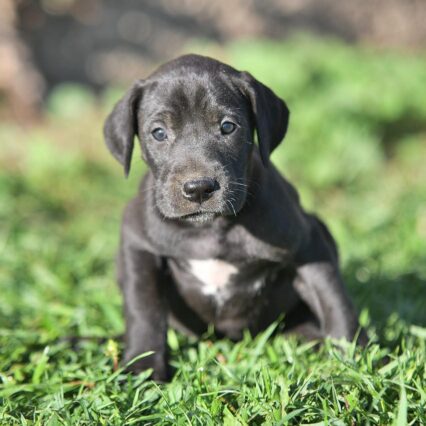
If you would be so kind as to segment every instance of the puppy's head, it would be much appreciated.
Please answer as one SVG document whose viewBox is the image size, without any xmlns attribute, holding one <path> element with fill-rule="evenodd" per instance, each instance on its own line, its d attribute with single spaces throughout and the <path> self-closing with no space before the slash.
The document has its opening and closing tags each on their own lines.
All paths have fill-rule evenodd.
<svg viewBox="0 0 426 426">
<path fill-rule="evenodd" d="M 247 179 L 253 147 L 254 130 L 257 132 L 260 155 L 266 168 L 270 154 L 282 140 L 287 130 L 289 112 L 284 102 L 269 89 L 247 73 L 238 71 L 213 59 L 195 55 L 187 55 L 165 64 L 145 80 L 137 81 L 116 105 L 106 121 L 104 131 L 107 145 L 114 156 L 123 165 L 125 174 L 129 174 L 134 137 L 138 136 L 144 158 L 150 167 L 155 179 L 154 191 L 156 204 L 162 215 L 168 218 L 192 221 L 208 221 L 219 215 L 235 215 L 243 207 L 247 194 Z"/>
</svg>

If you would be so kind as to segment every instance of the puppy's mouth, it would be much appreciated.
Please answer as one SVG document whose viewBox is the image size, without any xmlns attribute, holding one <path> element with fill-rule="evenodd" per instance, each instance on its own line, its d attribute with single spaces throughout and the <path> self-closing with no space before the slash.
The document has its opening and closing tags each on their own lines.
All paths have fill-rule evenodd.
<svg viewBox="0 0 426 426">
<path fill-rule="evenodd" d="M 207 211 L 200 211 L 202 210 L 188 214 L 183 215 L 178 217 L 178 220 L 186 221 L 188 222 L 205 223 L 213 221 L 215 217 L 216 217 L 221 213 L 217 212 Z"/>
</svg>

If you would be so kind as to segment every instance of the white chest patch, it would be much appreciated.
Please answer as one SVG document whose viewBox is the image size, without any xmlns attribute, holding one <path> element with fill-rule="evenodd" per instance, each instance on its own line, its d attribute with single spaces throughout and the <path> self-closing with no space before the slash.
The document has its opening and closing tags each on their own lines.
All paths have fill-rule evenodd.
<svg viewBox="0 0 426 426">
<path fill-rule="evenodd" d="M 226 298 L 226 288 L 230 281 L 230 277 L 238 272 L 238 268 L 235 266 L 222 260 L 212 259 L 203 260 L 191 259 L 189 263 L 191 273 L 203 284 L 202 291 L 204 295 L 213 295 L 220 299 Z"/>
</svg>

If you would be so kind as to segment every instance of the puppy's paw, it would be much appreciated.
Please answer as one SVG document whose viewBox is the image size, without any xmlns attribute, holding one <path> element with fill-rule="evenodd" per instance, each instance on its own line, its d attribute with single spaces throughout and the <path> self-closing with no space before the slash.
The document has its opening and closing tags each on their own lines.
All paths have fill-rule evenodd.
<svg viewBox="0 0 426 426">
<path fill-rule="evenodd" d="M 167 363 L 165 357 L 155 353 L 151 353 L 151 354 L 138 359 L 138 355 L 131 354 L 131 355 L 126 354 L 123 361 L 124 371 L 131 374 L 138 374 L 149 369 L 153 369 L 150 378 L 158 382 L 166 382 L 170 380 L 170 375 L 168 369 Z"/>
</svg>

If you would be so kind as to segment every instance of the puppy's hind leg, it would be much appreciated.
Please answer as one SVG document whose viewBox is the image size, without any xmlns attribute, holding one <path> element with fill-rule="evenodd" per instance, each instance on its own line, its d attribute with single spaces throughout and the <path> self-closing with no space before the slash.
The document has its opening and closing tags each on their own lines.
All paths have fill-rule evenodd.
<svg viewBox="0 0 426 426">
<path fill-rule="evenodd" d="M 348 295 L 339 270 L 334 242 L 331 238 L 329 233 L 324 234 L 323 225 L 319 227 L 319 221 L 315 218 L 313 225 L 309 244 L 298 256 L 297 276 L 294 283 L 295 287 L 303 301 L 307 304 L 318 320 L 323 337 L 328 336 L 335 338 L 345 338 L 351 342 L 359 331 L 358 343 L 363 344 L 367 343 L 367 337 L 364 331 L 360 329 L 355 309 Z"/>
</svg>

